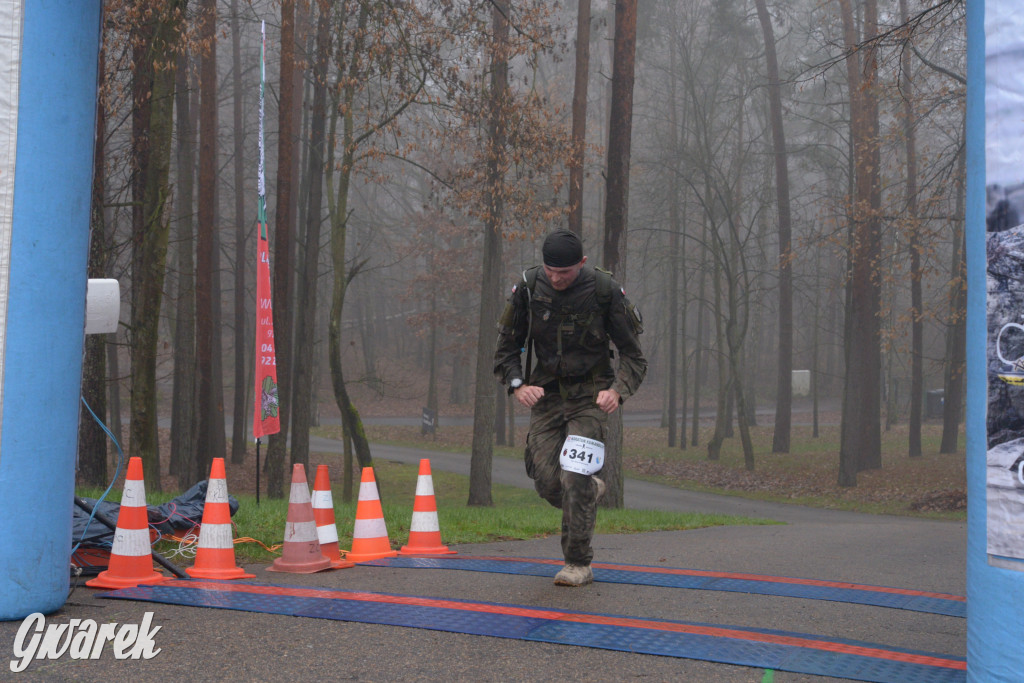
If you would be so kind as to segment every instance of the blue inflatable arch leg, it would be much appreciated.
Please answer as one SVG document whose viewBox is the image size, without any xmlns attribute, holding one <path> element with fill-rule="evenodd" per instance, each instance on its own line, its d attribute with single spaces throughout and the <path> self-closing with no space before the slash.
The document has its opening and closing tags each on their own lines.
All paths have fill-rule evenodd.
<svg viewBox="0 0 1024 683">
<path fill-rule="evenodd" d="M 69 561 L 84 327 L 98 55 L 101 31 L 101 0 L 20 0 L 0 3 L 0 499 L 7 517 L 0 529 L 0 620 L 18 619 L 34 612 L 49 613 L 63 606 L 69 586 Z"/>
</svg>

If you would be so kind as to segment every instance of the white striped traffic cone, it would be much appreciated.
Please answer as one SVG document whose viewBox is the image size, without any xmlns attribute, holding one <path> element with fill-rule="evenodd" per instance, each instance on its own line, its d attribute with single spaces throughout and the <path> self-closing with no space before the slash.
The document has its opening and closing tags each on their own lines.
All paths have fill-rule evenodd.
<svg viewBox="0 0 1024 683">
<path fill-rule="evenodd" d="M 163 581 L 165 577 L 153 570 L 152 551 L 149 531 L 142 462 L 140 457 L 131 457 L 129 461 L 108 569 L 102 572 L 95 578 L 86 582 L 88 587 L 114 589 L 135 587 L 140 584 L 151 584 Z"/>
<path fill-rule="evenodd" d="M 347 559 L 354 562 L 361 562 L 384 558 L 397 557 L 397 552 L 391 549 L 376 483 L 372 467 L 365 467 L 362 471 L 356 517 L 353 534 L 352 551 L 345 554 Z"/>
<path fill-rule="evenodd" d="M 293 473 L 282 555 L 274 561 L 267 571 L 298 573 L 313 573 L 331 568 L 331 560 L 323 555 L 320 546 L 307 482 L 303 465 L 297 462 L 293 467 Z"/>
<path fill-rule="evenodd" d="M 354 567 L 355 563 L 341 559 L 333 501 L 330 483 L 328 465 L 318 465 L 312 495 L 312 509 L 322 554 L 330 559 L 334 568 L 345 568 Z"/>
<path fill-rule="evenodd" d="M 197 551 L 193 566 L 185 570 L 193 578 L 221 579 L 233 579 L 256 578 L 235 564 L 234 542 L 224 462 L 224 458 L 213 458 L 208 482 Z"/>
<path fill-rule="evenodd" d="M 408 544 L 402 547 L 398 555 L 455 554 L 456 552 L 442 544 L 429 460 L 421 458 L 420 463 Z"/>
</svg>

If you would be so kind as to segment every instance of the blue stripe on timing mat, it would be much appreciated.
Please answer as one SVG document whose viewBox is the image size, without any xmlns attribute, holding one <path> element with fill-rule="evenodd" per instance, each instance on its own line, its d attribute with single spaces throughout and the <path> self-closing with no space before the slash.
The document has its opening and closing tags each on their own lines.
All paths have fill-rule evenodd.
<svg viewBox="0 0 1024 683">
<path fill-rule="evenodd" d="M 838 640 L 783 631 L 607 615 L 473 601 L 325 589 L 211 581 L 174 581 L 113 591 L 102 597 L 409 627 L 675 657 L 883 683 L 959 683 L 966 680 L 965 658 L 942 655 L 842 639 Z"/>
<path fill-rule="evenodd" d="M 937 594 L 873 586 L 841 585 L 818 585 L 822 583 L 841 583 L 745 574 L 729 577 L 729 573 L 616 564 L 611 568 L 595 563 L 592 567 L 595 581 L 613 583 L 734 592 L 823 600 L 892 608 L 966 618 L 966 602 Z M 408 568 L 455 569 L 484 572 L 553 577 L 562 566 L 561 561 L 522 558 L 424 557 L 400 557 L 381 559 L 359 563 L 368 566 Z"/>
</svg>

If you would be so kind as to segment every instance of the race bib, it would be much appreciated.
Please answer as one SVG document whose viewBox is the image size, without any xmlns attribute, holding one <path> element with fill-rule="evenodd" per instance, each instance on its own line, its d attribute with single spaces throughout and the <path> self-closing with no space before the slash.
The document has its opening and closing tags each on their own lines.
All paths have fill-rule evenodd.
<svg viewBox="0 0 1024 683">
<path fill-rule="evenodd" d="M 562 469 L 585 475 L 591 475 L 601 470 L 604 462 L 605 447 L 603 443 L 599 441 L 575 435 L 569 435 L 563 444 L 560 456 L 560 465 Z"/>
</svg>

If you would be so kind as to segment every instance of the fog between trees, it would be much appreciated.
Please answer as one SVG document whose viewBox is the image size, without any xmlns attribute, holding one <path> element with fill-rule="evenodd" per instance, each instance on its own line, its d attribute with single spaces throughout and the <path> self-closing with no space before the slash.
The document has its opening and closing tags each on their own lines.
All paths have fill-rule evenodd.
<svg viewBox="0 0 1024 683">
<path fill-rule="evenodd" d="M 963 394 L 965 21 L 963 1 L 635 0 L 635 64 L 614 66 L 615 3 L 610 0 L 314 0 L 106 1 L 90 276 L 119 278 L 123 293 L 122 331 L 88 341 L 82 390 L 93 409 L 115 427 L 128 415 L 126 452 L 144 457 L 148 486 L 158 486 L 157 418 L 173 420 L 170 465 L 184 487 L 205 476 L 214 455 L 241 460 L 251 435 L 261 20 L 267 22 L 265 139 L 268 215 L 282 413 L 302 435 L 317 417 L 316 395 L 341 411 L 359 463 L 369 464 L 354 389 L 418 401 L 443 415 L 448 404 L 474 404 L 478 426 L 505 439 L 508 408 L 480 350 L 493 349 L 494 323 L 508 289 L 523 268 L 538 262 L 540 237 L 550 229 L 580 224 L 590 264 L 609 264 L 645 317 L 644 347 L 651 367 L 643 392 L 663 413 L 668 445 L 706 448 L 714 458 L 735 417 L 777 405 L 775 450 L 789 448 L 788 369 L 809 371 L 813 399 L 843 405 L 840 484 L 855 485 L 857 471 L 881 465 L 877 435 L 887 422 L 910 421 L 909 456 L 921 455 L 920 430 L 929 391 L 945 391 L 943 450 L 955 449 Z M 106 437 L 83 419 L 80 451 L 83 479 L 98 483 L 108 478 Z M 308 463 L 308 440 L 285 447 L 283 436 L 268 445 L 268 493 L 283 496 L 285 460 Z M 614 79 L 632 69 L 631 135 L 609 125 Z M 626 142 L 625 202 L 607 194 L 609 151 Z M 694 442 L 697 408 L 714 409 L 719 417 L 711 443 Z M 577 78 L 577 34 L 590 46 L 585 79 Z M 473 460 L 489 467 L 489 439 L 474 442 Z M 489 476 L 473 481 L 480 502 L 489 500 Z M 774 43 L 778 77 L 771 77 L 765 37 Z M 225 416 L 233 417 L 232 451 L 225 440 Z M 572 170 L 583 179 L 569 200 Z M 608 216 L 621 216 L 621 229 L 608 230 Z M 773 93 L 781 126 L 772 129 Z"/>
</svg>

